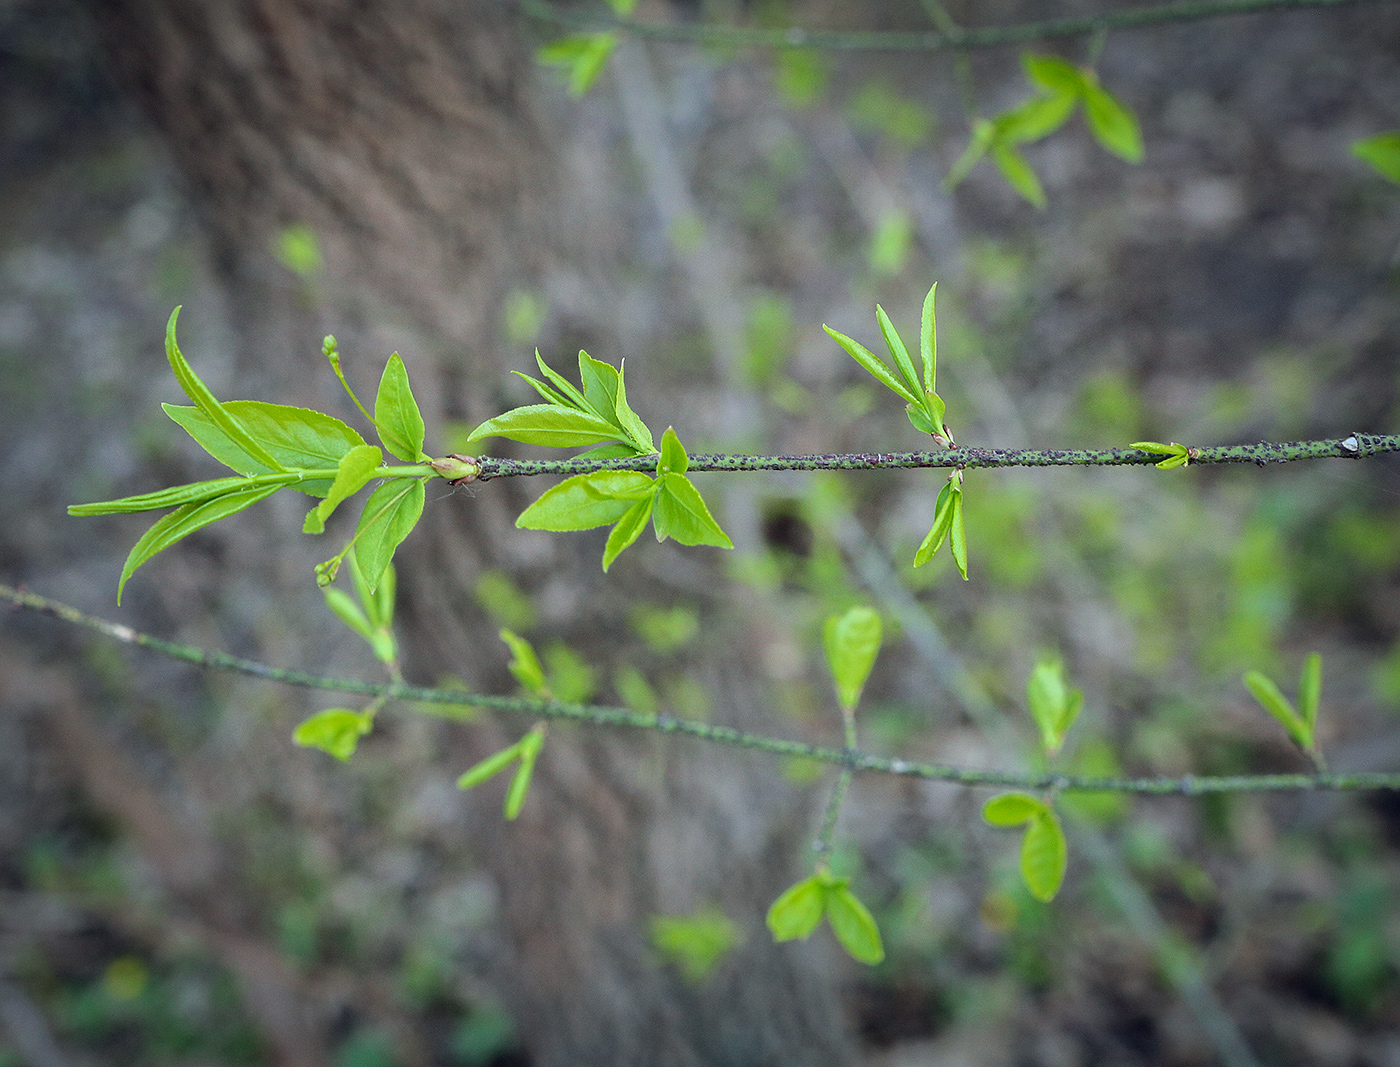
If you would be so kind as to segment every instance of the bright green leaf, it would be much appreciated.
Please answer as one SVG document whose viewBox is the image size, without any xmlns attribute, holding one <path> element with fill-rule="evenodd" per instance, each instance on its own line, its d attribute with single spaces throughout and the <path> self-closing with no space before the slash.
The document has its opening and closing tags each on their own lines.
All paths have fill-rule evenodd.
<svg viewBox="0 0 1400 1067">
<path fill-rule="evenodd" d="M 401 357 L 395 351 L 387 362 L 380 382 L 375 404 L 375 424 L 381 439 L 390 453 L 408 463 L 427 458 L 423 452 L 425 428 L 423 419 L 411 389 L 406 368 Z"/>
<path fill-rule="evenodd" d="M 826 907 L 826 889 L 819 876 L 814 874 L 792 886 L 778 897 L 767 912 L 766 923 L 776 943 L 808 938 L 820 923 Z"/>
<path fill-rule="evenodd" d="M 1099 85 L 1096 78 L 1087 78 L 1084 87 L 1085 116 L 1092 134 L 1104 149 L 1131 163 L 1140 163 L 1144 153 L 1140 127 L 1134 114 L 1115 97 Z"/>
<path fill-rule="evenodd" d="M 1010 827 L 1022 825 L 1046 810 L 1045 804 L 1037 798 L 1024 793 L 1007 793 L 998 795 L 986 801 L 982 814 L 984 820 L 990 825 L 1000 827 Z"/>
<path fill-rule="evenodd" d="M 937 352 L 936 311 L 935 307 L 937 283 L 935 282 L 931 287 L 923 302 L 920 329 L 920 348 L 923 373 L 923 388 L 926 396 L 932 396 L 936 387 Z"/>
<path fill-rule="evenodd" d="M 960 489 L 953 494 L 951 523 L 949 529 L 949 539 L 950 551 L 960 575 L 964 581 L 968 580 L 968 570 L 967 547 L 964 518 L 963 495 Z"/>
<path fill-rule="evenodd" d="M 1400 184 L 1400 130 L 1378 134 L 1355 142 L 1351 146 L 1352 154 L 1367 163 L 1388 180 Z"/>
<path fill-rule="evenodd" d="M 877 304 L 876 315 L 880 330 L 897 368 L 909 390 L 916 398 L 922 395 L 922 389 L 912 360 L 906 347 L 883 308 Z"/>
<path fill-rule="evenodd" d="M 1244 674 L 1243 682 L 1263 708 L 1281 724 L 1295 743 L 1306 750 L 1311 750 L 1313 746 L 1313 732 L 1308 723 L 1298 715 L 1294 708 L 1272 680 L 1260 672 L 1251 670 Z"/>
<path fill-rule="evenodd" d="M 825 900 L 827 918 L 837 939 L 853 958 L 868 965 L 879 964 L 884 958 L 885 954 L 878 926 L 870 912 L 846 885 L 837 885 L 828 889 Z"/>
<path fill-rule="evenodd" d="M 651 943 L 658 953 L 678 968 L 687 980 L 693 984 L 701 983 L 741 939 L 742 933 L 739 927 L 717 908 L 706 907 L 692 915 L 672 916 L 654 916 L 649 923 Z"/>
<path fill-rule="evenodd" d="M 700 493 L 684 474 L 668 473 L 657 479 L 659 485 L 655 498 L 652 515 L 658 541 L 670 537 L 684 545 L 709 545 L 730 549 L 734 546 L 711 514 Z"/>
<path fill-rule="evenodd" d="M 127 581 L 138 568 L 156 554 L 198 529 L 233 515 L 272 495 L 282 487 L 279 483 L 269 486 L 256 485 L 230 491 L 219 497 L 185 505 L 157 520 L 135 544 L 126 559 L 119 581 L 117 601 L 120 605 L 122 591 Z"/>
<path fill-rule="evenodd" d="M 456 784 L 459 789 L 467 790 L 485 782 L 508 767 L 520 757 L 520 742 L 497 752 L 474 765 L 457 778 Z"/>
<path fill-rule="evenodd" d="M 652 436 L 648 428 L 631 408 L 627 402 L 625 382 L 624 366 L 620 364 L 618 372 L 616 401 L 613 413 L 614 419 L 623 429 L 629 442 L 641 454 L 648 454 L 656 450 Z"/>
<path fill-rule="evenodd" d="M 955 499 L 959 494 L 959 490 L 950 482 L 945 482 L 936 501 L 935 519 L 930 531 L 916 552 L 914 563 L 915 567 L 925 565 L 936 553 L 947 537 L 952 525 L 954 515 Z"/>
<path fill-rule="evenodd" d="M 398 546 L 411 532 L 421 515 L 425 500 L 424 480 L 417 478 L 400 478 L 387 481 L 373 492 L 364 505 L 355 536 L 355 553 L 367 585 L 372 591 L 376 588 L 382 575 L 389 565 Z"/>
<path fill-rule="evenodd" d="M 328 607 L 345 625 L 368 642 L 372 641 L 373 627 L 360 609 L 348 595 L 341 590 L 333 588 L 324 588 L 322 592 Z"/>
<path fill-rule="evenodd" d="M 875 662 L 882 642 L 882 626 L 879 614 L 870 607 L 856 605 L 840 616 L 832 616 L 826 620 L 824 631 L 824 646 L 840 704 L 847 709 L 854 709 Z"/>
<path fill-rule="evenodd" d="M 566 75 L 569 96 L 578 98 L 586 94 L 603 70 L 617 43 L 615 33 L 599 32 L 567 36 L 543 46 L 536 53 L 538 59 L 543 65 L 560 68 Z"/>
<path fill-rule="evenodd" d="M 1064 675 L 1064 664 L 1056 657 L 1042 657 L 1033 669 L 1027 682 L 1027 701 L 1032 717 L 1040 729 L 1042 745 L 1048 755 L 1055 755 L 1063 746 L 1066 734 L 1078 716 L 1083 704 L 1083 692 L 1068 685 Z"/>
<path fill-rule="evenodd" d="M 358 712 L 351 710 L 338 708 L 321 711 L 300 724 L 294 731 L 293 740 L 299 746 L 315 748 L 325 751 L 339 760 L 346 761 L 354 754 L 360 738 L 371 731 L 373 724 L 373 715 L 367 711 Z"/>
<path fill-rule="evenodd" d="M 1311 653 L 1305 658 L 1300 677 L 1298 699 L 1300 716 L 1307 727 L 1310 738 L 1314 738 L 1322 685 L 1322 659 L 1319 653 Z"/>
<path fill-rule="evenodd" d="M 500 638 L 511 650 L 512 658 L 508 668 L 517 681 L 533 695 L 548 699 L 549 693 L 542 665 L 531 643 L 508 629 L 502 628 L 499 633 Z"/>
<path fill-rule="evenodd" d="M 1020 870 L 1024 881 L 1031 894 L 1041 901 L 1049 903 L 1055 897 L 1063 881 L 1067 865 L 1067 844 L 1058 818 L 1052 810 L 1046 807 L 1032 817 L 1023 836 L 1020 853 Z"/>
<path fill-rule="evenodd" d="M 993 119 L 996 144 L 1007 145 L 1030 143 L 1044 138 L 1064 124 L 1073 112 L 1077 101 L 1075 95 L 1057 94 L 1050 96 L 1036 96 Z"/>
<path fill-rule="evenodd" d="M 606 573 L 620 553 L 635 542 L 651 517 L 655 496 L 650 494 L 636 502 L 624 513 L 611 530 L 605 546 L 602 563 L 603 569 Z"/>
<path fill-rule="evenodd" d="M 173 487 L 155 492 L 108 501 L 71 505 L 67 508 L 68 514 L 75 516 L 93 516 L 144 512 L 154 510 L 161 510 L 188 504 L 195 504 L 219 497 L 248 484 L 248 479 L 241 477 L 228 477 L 219 479 Z"/>
<path fill-rule="evenodd" d="M 688 468 L 688 456 L 673 428 L 669 426 L 663 435 L 658 464 L 658 474 L 663 474 L 669 472 L 684 474 Z"/>
<path fill-rule="evenodd" d="M 1018 151 L 1006 143 L 998 142 L 991 146 L 990 153 L 994 163 L 1008 183 L 1025 199 L 1039 209 L 1044 209 L 1048 202 L 1038 178 L 1028 162 Z"/>
<path fill-rule="evenodd" d="M 863 368 L 880 382 L 910 403 L 919 404 L 919 397 L 892 374 L 887 365 L 862 345 L 851 338 L 823 324 L 824 331 L 840 344 Z"/>
<path fill-rule="evenodd" d="M 504 437 L 524 443 L 550 447 L 581 447 L 619 440 L 623 435 L 619 428 L 592 413 L 553 405 L 530 405 L 510 410 L 481 424 L 466 438 L 470 442 L 492 436 Z"/>
<path fill-rule="evenodd" d="M 383 458 L 381 450 L 377 446 L 361 445 L 351 448 L 341 459 L 336 476 L 325 498 L 307 514 L 302 532 L 309 534 L 319 534 L 324 532 L 324 524 L 340 503 L 359 492 L 373 477 Z"/>
<path fill-rule="evenodd" d="M 366 580 L 353 549 L 349 554 L 353 584 L 369 621 L 378 629 L 387 629 L 392 625 L 396 601 L 396 569 L 391 563 L 384 569 L 376 586 L 372 588 Z"/>
<path fill-rule="evenodd" d="M 519 814 L 525 801 L 544 738 L 543 725 L 537 725 L 519 741 L 518 747 L 520 764 L 513 776 L 507 791 L 504 803 L 504 812 L 507 820 L 514 820 Z"/>
<path fill-rule="evenodd" d="M 654 490 L 653 480 L 645 473 L 629 471 L 600 471 L 574 476 L 548 490 L 522 513 L 516 521 L 516 527 L 560 532 L 584 530 L 614 523 L 631 509 L 635 501 L 649 496 Z"/>
<path fill-rule="evenodd" d="M 1080 68 L 1057 56 L 1022 53 L 1022 65 L 1028 79 L 1049 93 L 1067 95 L 1072 98 L 1082 92 L 1083 82 L 1083 75 Z"/>
</svg>

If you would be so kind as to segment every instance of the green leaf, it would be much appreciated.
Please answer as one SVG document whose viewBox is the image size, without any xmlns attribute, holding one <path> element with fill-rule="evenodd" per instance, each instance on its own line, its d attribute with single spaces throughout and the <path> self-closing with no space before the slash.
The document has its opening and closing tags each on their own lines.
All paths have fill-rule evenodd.
<svg viewBox="0 0 1400 1067">
<path fill-rule="evenodd" d="M 324 532 L 324 524 L 340 503 L 359 492 L 373 478 L 381 463 L 383 456 L 381 451 L 377 446 L 361 445 L 352 448 L 341 458 L 336 476 L 325 498 L 307 514 L 302 531 L 308 534 L 319 534 Z"/>
<path fill-rule="evenodd" d="M 381 378 L 375 404 L 375 424 L 381 439 L 390 453 L 403 460 L 413 462 L 427 458 L 423 451 L 425 428 L 423 419 L 411 389 L 406 368 L 401 357 L 395 351 L 387 363 Z"/>
<path fill-rule="evenodd" d="M 179 349 L 176 337 L 176 324 L 181 307 L 176 306 L 168 322 L 166 336 L 166 352 L 168 361 L 181 388 L 196 406 L 239 448 L 255 461 L 274 471 L 282 469 L 282 465 L 253 437 L 237 418 L 230 414 L 195 373 Z"/>
<path fill-rule="evenodd" d="M 1029 143 L 1044 138 L 1064 124 L 1073 112 L 1077 101 L 1076 96 L 1067 94 L 1034 97 L 998 116 L 993 121 L 996 144 L 1009 145 Z"/>
<path fill-rule="evenodd" d="M 936 314 L 935 306 L 937 283 L 935 282 L 931 287 L 923 303 L 920 328 L 920 348 L 923 371 L 923 389 L 926 396 L 935 397 L 937 360 Z"/>
<path fill-rule="evenodd" d="M 885 955 L 878 926 L 870 912 L 845 884 L 838 884 L 828 889 L 826 896 L 826 914 L 836 938 L 853 958 L 868 965 L 881 963 Z"/>
<path fill-rule="evenodd" d="M 896 379 L 884 362 L 858 342 L 824 324 L 823 328 L 827 334 L 837 341 L 863 368 L 880 382 L 910 403 L 919 404 L 919 398 L 905 385 Z"/>
<path fill-rule="evenodd" d="M 357 556 L 352 549 L 349 555 L 353 583 L 368 620 L 378 629 L 385 630 L 392 626 L 396 602 L 396 571 L 392 563 L 384 569 L 377 586 L 371 588 L 366 580 Z"/>
<path fill-rule="evenodd" d="M 1300 677 L 1298 699 L 1300 716 L 1307 727 L 1310 740 L 1315 742 L 1315 734 L 1322 684 L 1322 659 L 1319 653 L 1311 653 L 1305 658 Z"/>
<path fill-rule="evenodd" d="M 1243 682 L 1263 708 L 1281 724 L 1295 743 L 1306 750 L 1312 749 L 1312 731 L 1272 680 L 1260 672 L 1252 670 L 1244 673 Z"/>
<path fill-rule="evenodd" d="M 945 482 L 936 502 L 935 519 L 930 531 L 916 552 L 914 563 L 915 567 L 925 565 L 936 553 L 947 537 L 953 522 L 956 498 L 960 491 L 950 482 Z"/>
<path fill-rule="evenodd" d="M 913 219 L 906 210 L 896 207 L 883 211 L 867 245 L 867 261 L 873 273 L 892 275 L 900 273 L 904 269 L 914 237 Z"/>
<path fill-rule="evenodd" d="M 569 405 L 581 411 L 589 412 L 591 410 L 587 401 L 581 392 L 569 381 L 546 364 L 543 360 L 537 348 L 536 353 L 537 364 L 542 372 L 565 399 Z"/>
<path fill-rule="evenodd" d="M 348 761 L 356 750 L 360 738 L 371 731 L 373 724 L 373 714 L 367 711 L 358 712 L 347 709 L 336 708 L 322 711 L 303 722 L 294 730 L 293 739 L 297 745 L 319 749 L 342 761 Z"/>
<path fill-rule="evenodd" d="M 424 480 L 417 478 L 399 478 L 388 481 L 376 489 L 365 503 L 354 539 L 356 558 L 368 587 L 373 591 L 391 562 L 396 549 L 412 530 L 421 515 L 425 500 Z"/>
<path fill-rule="evenodd" d="M 950 550 L 956 566 L 963 580 L 968 580 L 967 546 L 964 521 L 963 494 L 959 486 L 952 496 L 952 514 L 949 535 Z"/>
<path fill-rule="evenodd" d="M 879 326 L 887 347 L 910 392 L 916 397 L 922 396 L 922 389 L 912 360 L 906 347 L 883 308 L 877 304 L 876 315 Z"/>
<path fill-rule="evenodd" d="M 976 164 L 989 151 L 997 136 L 997 129 L 993 122 L 986 119 L 978 119 L 974 125 L 971 139 L 968 146 L 956 162 L 943 183 L 944 190 L 949 193 L 962 181 Z"/>
<path fill-rule="evenodd" d="M 684 474 L 666 473 L 658 478 L 658 485 L 653 508 L 653 520 L 658 542 L 670 537 L 684 545 L 711 545 L 732 550 L 733 544 L 712 516 L 699 492 Z"/>
<path fill-rule="evenodd" d="M 534 696 L 549 699 L 549 690 L 541 663 L 531 643 L 508 629 L 502 628 L 499 633 L 500 638 L 511 650 L 512 658 L 508 668 L 517 681 Z"/>
<path fill-rule="evenodd" d="M 509 820 L 513 820 L 519 815 L 527 795 L 538 756 L 542 747 L 544 736 L 542 726 L 536 726 L 522 738 L 518 745 L 520 764 L 516 771 L 508 788 L 504 804 L 505 817 Z"/>
<path fill-rule="evenodd" d="M 1067 844 L 1058 818 L 1052 810 L 1046 807 L 1033 816 L 1023 836 L 1020 853 L 1020 870 L 1024 881 L 1031 894 L 1041 901 L 1048 903 L 1057 895 L 1067 869 Z"/>
<path fill-rule="evenodd" d="M 1085 80 L 1083 97 L 1086 117 L 1091 133 L 1104 149 L 1131 163 L 1140 163 L 1144 153 L 1140 127 L 1134 114 L 1115 97 L 1100 85 L 1091 73 Z"/>
<path fill-rule="evenodd" d="M 345 625 L 368 642 L 372 643 L 374 628 L 361 610 L 347 594 L 341 590 L 333 588 L 323 588 L 322 592 L 328 607 Z"/>
<path fill-rule="evenodd" d="M 599 32 L 574 35 L 562 38 L 541 47 L 535 55 L 542 64 L 563 69 L 566 75 L 569 96 L 576 98 L 586 94 L 603 70 L 617 43 L 614 33 Z"/>
<path fill-rule="evenodd" d="M 706 906 L 692 915 L 655 916 L 650 919 L 649 928 L 651 944 L 660 955 L 679 969 L 688 982 L 697 984 L 703 981 L 742 938 L 742 930 L 718 908 Z"/>
<path fill-rule="evenodd" d="M 1040 659 L 1030 674 L 1027 685 L 1027 701 L 1032 717 L 1039 727 L 1043 748 L 1048 755 L 1056 755 L 1063 746 L 1066 734 L 1078 716 L 1083 704 L 1083 692 L 1066 684 L 1063 664 L 1057 657 L 1045 656 Z"/>
<path fill-rule="evenodd" d="M 1022 53 L 1022 65 L 1028 80 L 1052 94 L 1061 94 L 1073 97 L 1081 92 L 1083 85 L 1083 75 L 1080 68 L 1057 56 Z"/>
<path fill-rule="evenodd" d="M 856 605 L 840 616 L 831 616 L 826 621 L 824 629 L 824 646 L 838 697 L 842 708 L 855 709 L 879 651 L 882 639 L 882 626 L 879 614 L 870 607 Z"/>
<path fill-rule="evenodd" d="M 283 486 L 275 483 L 269 486 L 257 485 L 234 489 L 218 497 L 182 506 L 159 519 L 134 545 L 125 562 L 119 581 L 117 601 L 120 605 L 123 587 L 133 573 L 148 560 L 184 537 L 212 523 L 231 516 L 274 494 Z"/>
<path fill-rule="evenodd" d="M 624 471 L 600 471 L 574 476 L 548 490 L 522 513 L 515 522 L 518 528 L 546 530 L 559 532 L 584 530 L 614 523 L 629 511 L 635 501 L 649 496 L 654 490 L 653 479 L 642 472 Z"/>
<path fill-rule="evenodd" d="M 1044 209 L 1048 202 L 1038 178 L 1030 165 L 1020 153 L 1008 144 L 999 142 L 991 147 L 990 151 L 993 161 L 1007 182 L 1025 199 L 1039 209 Z"/>
<path fill-rule="evenodd" d="M 1188 447 L 1174 442 L 1167 444 L 1159 442 L 1143 441 L 1131 443 L 1130 447 L 1153 454 L 1166 456 L 1167 458 L 1155 464 L 1157 468 L 1165 470 L 1187 466 L 1190 456 Z"/>
<path fill-rule="evenodd" d="M 458 777 L 456 785 L 460 789 L 465 790 L 470 789 L 488 780 L 509 766 L 520 757 L 521 742 L 517 743 L 497 752 L 474 765 Z"/>
<path fill-rule="evenodd" d="M 819 876 L 814 874 L 792 886 L 778 897 L 767 912 L 766 923 L 776 943 L 808 938 L 820 923 L 826 907 L 826 890 Z"/>
<path fill-rule="evenodd" d="M 95 516 L 113 514 L 135 513 L 169 508 L 187 504 L 193 504 L 219 497 L 247 484 L 247 479 L 242 477 L 228 477 L 219 479 L 173 487 L 154 492 L 108 501 L 71 505 L 67 508 L 68 514 L 75 516 Z"/>
<path fill-rule="evenodd" d="M 613 422 L 617 408 L 618 392 L 621 376 L 617 369 L 606 363 L 592 358 L 586 351 L 580 350 L 578 358 L 580 376 L 584 397 L 590 409 L 606 421 Z"/>
<path fill-rule="evenodd" d="M 467 437 L 469 442 L 492 436 L 504 437 L 524 443 L 550 447 L 579 447 L 620 440 L 623 435 L 619 428 L 591 413 L 553 405 L 531 405 L 513 409 L 483 423 Z"/>
<path fill-rule="evenodd" d="M 982 814 L 984 820 L 990 825 L 998 827 L 1014 827 L 1028 822 L 1046 809 L 1045 803 L 1026 793 L 1005 793 L 993 797 L 985 803 Z"/>
<path fill-rule="evenodd" d="M 241 473 L 252 474 L 273 473 L 276 468 L 255 460 L 231 439 L 210 417 L 197 407 L 173 405 L 162 402 L 162 408 L 170 418 L 183 428 L 201 447 L 218 461 L 233 470 Z M 323 484 L 328 488 L 330 483 L 327 479 Z"/>
<path fill-rule="evenodd" d="M 602 562 L 603 569 L 606 573 L 617 556 L 634 542 L 645 527 L 652 514 L 654 495 L 649 495 L 637 501 L 624 513 L 611 530 L 606 544 Z"/>
<path fill-rule="evenodd" d="M 648 454 L 656 450 L 652 436 L 648 428 L 627 403 L 624 368 L 621 364 L 618 370 L 617 393 L 614 416 L 618 424 L 623 428 L 629 441 L 640 454 Z"/>
<path fill-rule="evenodd" d="M 1375 135 L 1355 142 L 1351 146 L 1352 154 L 1367 163 L 1388 180 L 1400 184 L 1400 130 Z"/>
<path fill-rule="evenodd" d="M 673 428 L 669 426 L 663 435 L 658 464 L 658 474 L 671 473 L 684 474 L 688 468 L 688 456 Z"/>
</svg>

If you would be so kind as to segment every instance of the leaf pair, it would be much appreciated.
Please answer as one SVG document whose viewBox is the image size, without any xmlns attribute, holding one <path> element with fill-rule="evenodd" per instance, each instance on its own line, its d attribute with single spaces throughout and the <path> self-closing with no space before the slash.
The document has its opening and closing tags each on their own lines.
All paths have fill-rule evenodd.
<svg viewBox="0 0 1400 1067">
<path fill-rule="evenodd" d="M 1048 756 L 1054 756 L 1062 749 L 1066 735 L 1082 709 L 1084 697 L 1082 690 L 1070 686 L 1065 677 L 1063 664 L 1057 657 L 1045 656 L 1038 661 L 1027 682 L 1027 702 L 1030 713 L 1040 730 L 1043 749 Z"/>
<path fill-rule="evenodd" d="M 637 471 L 600 471 L 574 476 L 545 492 L 519 516 L 515 524 L 520 528 L 556 531 L 577 531 L 612 524 L 602 561 L 605 572 L 622 551 L 633 544 L 650 519 L 659 543 L 669 537 L 685 545 L 710 545 L 732 549 L 732 543 L 708 510 L 702 496 L 685 475 L 689 459 L 674 430 L 669 427 L 663 437 L 656 477 Z"/>
<path fill-rule="evenodd" d="M 944 424 L 945 403 L 936 392 L 936 347 L 935 284 L 927 295 L 923 304 L 920 332 L 920 350 L 923 378 L 921 383 L 909 351 L 882 308 L 877 304 L 877 320 L 894 366 L 894 370 L 868 349 L 853 339 L 825 325 L 823 329 L 878 381 L 906 401 L 906 412 L 911 423 L 918 431 L 930 434 L 943 445 L 952 447 L 952 436 Z"/>
<path fill-rule="evenodd" d="M 1143 150 L 1140 127 L 1133 113 L 1102 86 L 1092 68 L 1076 66 L 1055 56 L 1026 54 L 1022 55 L 1023 69 L 1038 95 L 990 119 L 979 119 L 974 126 L 972 140 L 945 180 L 946 191 L 955 188 L 983 156 L 989 156 L 1007 182 L 1025 199 L 1042 210 L 1048 204 L 1042 185 L 1018 146 L 1045 138 L 1065 123 L 1081 103 L 1092 135 L 1104 149 L 1134 164 L 1141 161 Z"/>
<path fill-rule="evenodd" d="M 949 543 L 951 553 L 961 577 L 968 581 L 967 547 L 963 511 L 962 471 L 955 471 L 943 487 L 936 502 L 934 524 L 915 553 L 914 566 L 921 566 L 931 560 L 946 539 Z"/>
<path fill-rule="evenodd" d="M 878 927 L 870 912 L 848 887 L 849 879 L 837 877 L 824 868 L 792 886 L 777 898 L 767 913 L 767 925 L 776 943 L 808 938 L 826 917 L 834 934 L 845 950 L 857 961 L 871 965 L 881 962 L 885 954 Z"/>
<path fill-rule="evenodd" d="M 536 762 L 544 741 L 545 727 L 542 722 L 535 726 L 516 743 L 486 758 L 462 774 L 456 782 L 459 789 L 470 789 L 488 780 L 518 762 L 504 800 L 504 815 L 509 820 L 514 820 L 519 814 L 526 798 Z"/>
<path fill-rule="evenodd" d="M 1019 857 L 1019 869 L 1025 885 L 1038 900 L 1048 903 L 1057 895 L 1067 869 L 1067 843 L 1058 817 L 1050 805 L 1033 796 L 1023 793 L 1005 793 L 992 798 L 984 805 L 983 818 L 988 824 L 998 827 L 1025 826 Z"/>
<path fill-rule="evenodd" d="M 628 405 L 623 370 L 594 359 L 581 350 L 579 356 L 581 390 L 547 365 L 536 350 L 537 362 L 547 382 L 541 381 L 518 371 L 513 372 L 530 383 L 548 403 L 518 407 L 479 425 L 468 437 L 469 442 L 496 435 L 529 444 L 551 447 L 589 447 L 588 459 L 652 454 L 657 451 L 648 428 Z"/>
<path fill-rule="evenodd" d="M 1152 454 L 1167 457 L 1155 464 L 1158 469 L 1168 470 L 1187 466 L 1190 460 L 1190 449 L 1186 446 L 1175 442 L 1167 443 L 1148 441 L 1132 442 L 1131 447 Z"/>
<path fill-rule="evenodd" d="M 1322 681 L 1322 665 L 1320 653 L 1311 653 L 1304 661 L 1300 676 L 1297 709 L 1283 694 L 1272 680 L 1257 670 L 1246 672 L 1243 677 L 1244 682 L 1261 706 L 1283 726 L 1293 741 L 1318 765 L 1322 766 L 1322 756 L 1317 746 L 1316 729 Z"/>
</svg>

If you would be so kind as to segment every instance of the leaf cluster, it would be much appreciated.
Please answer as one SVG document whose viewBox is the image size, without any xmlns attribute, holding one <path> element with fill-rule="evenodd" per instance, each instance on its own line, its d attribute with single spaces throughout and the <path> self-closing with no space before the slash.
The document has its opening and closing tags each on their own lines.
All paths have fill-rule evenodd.
<svg viewBox="0 0 1400 1067">
<path fill-rule="evenodd" d="M 881 962 L 885 954 L 877 924 L 868 909 L 849 888 L 849 879 L 836 876 L 826 869 L 819 869 L 810 876 L 793 885 L 777 898 L 768 910 L 766 923 L 776 942 L 808 938 L 826 917 L 839 943 L 857 961 L 872 965 Z"/>
</svg>

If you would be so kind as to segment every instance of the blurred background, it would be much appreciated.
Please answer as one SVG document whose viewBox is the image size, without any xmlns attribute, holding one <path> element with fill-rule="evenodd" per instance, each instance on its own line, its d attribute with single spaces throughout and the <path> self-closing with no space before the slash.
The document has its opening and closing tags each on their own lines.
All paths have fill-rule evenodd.
<svg viewBox="0 0 1400 1067">
<path fill-rule="evenodd" d="M 162 553 L 114 596 L 142 518 L 69 519 L 64 506 L 216 475 L 158 406 L 179 399 L 160 341 L 178 303 L 184 353 L 217 394 L 354 412 L 319 354 L 323 334 L 338 336 L 348 378 L 367 395 L 391 350 L 407 361 L 435 455 L 459 449 L 477 422 L 528 400 L 534 348 L 566 372 L 579 348 L 628 370 L 628 399 L 657 434 L 673 423 L 690 451 L 823 452 L 922 448 L 899 407 L 820 330 L 823 322 L 877 348 L 876 301 L 911 338 L 928 285 L 939 282 L 940 389 L 959 443 L 984 447 L 1116 447 L 1142 438 L 1214 445 L 1392 431 L 1399 383 L 1400 190 L 1351 154 L 1353 141 L 1400 127 L 1400 8 L 1385 4 L 1229 18 L 1027 46 L 1095 69 L 1141 122 L 1146 156 L 1135 167 L 1097 147 L 1080 117 L 1026 151 L 1048 201 L 1034 208 L 984 159 L 952 193 L 943 188 L 972 123 L 1031 97 L 1018 47 L 966 54 L 748 49 L 623 39 L 585 96 L 534 54 L 563 33 L 511 6 L 465 0 L 305 5 L 292 0 L 2 0 L 0 16 L 0 578 L 161 636 L 316 672 L 382 680 L 374 656 L 326 611 L 311 568 L 340 546 L 300 535 L 303 502 L 277 498 Z M 831 774 L 695 744 L 552 727 L 525 813 L 504 824 L 499 783 L 460 794 L 455 777 L 529 723 L 391 708 L 349 764 L 291 744 L 294 725 L 342 698 L 211 675 L 13 611 L 0 631 L 0 1064 L 546 1065 L 551 1064 L 1400 1064 L 1400 804 L 1391 794 L 1063 799 L 1072 857 L 1061 897 L 1043 906 L 1019 887 L 1015 836 L 981 825 L 982 791 L 857 777 L 838 829 L 836 865 L 878 917 L 889 956 L 875 969 L 852 963 L 828 936 L 775 948 L 762 925 L 771 899 L 806 873 Z M 840 719 L 820 655 L 821 620 L 857 602 L 881 611 L 887 640 L 859 713 L 862 746 L 884 755 L 1011 770 L 1037 767 L 1024 684 L 1038 656 L 1059 654 L 1087 702 L 1059 766 L 1093 774 L 1301 772 L 1309 764 L 1240 684 L 1243 670 L 1262 669 L 1291 694 L 1305 654 L 1323 653 L 1322 745 L 1333 770 L 1400 768 L 1400 461 L 1383 457 L 1259 469 L 971 471 L 965 482 L 971 582 L 942 556 L 914 571 L 942 474 L 697 476 L 735 551 L 639 543 L 601 575 L 602 532 L 552 536 L 513 530 L 513 518 L 544 486 L 522 478 L 437 494 L 400 556 L 400 636 L 410 681 L 513 693 L 501 626 L 537 644 L 556 694 L 840 744 Z M 643 3 L 648 21 L 873 29 L 995 25 L 1097 10 L 1088 0 Z M 495 440 L 492 455 L 543 454 Z"/>
</svg>

